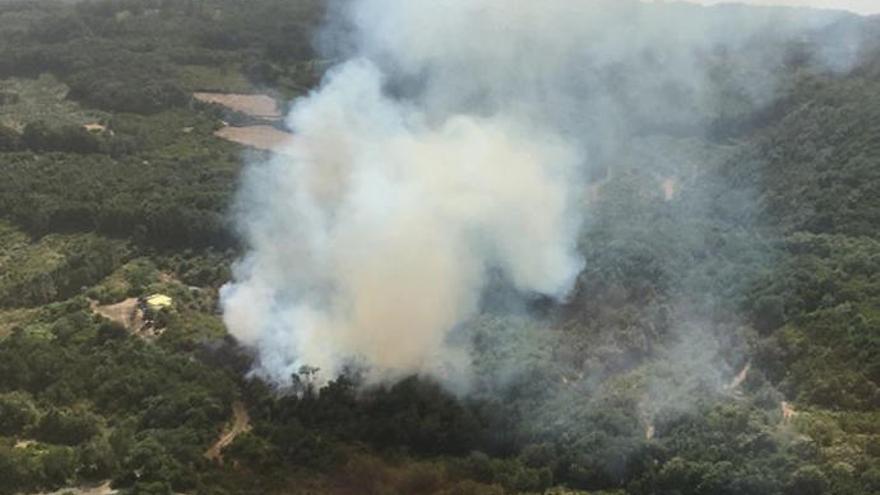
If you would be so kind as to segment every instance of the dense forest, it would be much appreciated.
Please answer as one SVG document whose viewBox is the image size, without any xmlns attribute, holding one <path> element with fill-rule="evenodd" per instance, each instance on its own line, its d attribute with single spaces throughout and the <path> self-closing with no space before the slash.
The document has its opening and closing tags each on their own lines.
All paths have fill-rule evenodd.
<svg viewBox="0 0 880 495">
<path fill-rule="evenodd" d="M 785 78 L 776 99 L 750 114 L 715 114 L 707 133 L 694 137 L 666 127 L 643 130 L 614 156 L 613 174 L 598 169 L 588 184 L 590 216 L 579 242 L 586 267 L 566 302 L 533 301 L 521 312 L 501 311 L 492 301 L 464 330 L 475 351 L 473 392 L 460 397 L 429 376 L 412 376 L 396 383 L 366 386 L 356 372 L 316 387 L 312 368 L 300 369 L 292 390 L 280 390 L 250 373 L 254 356 L 225 333 L 217 296 L 242 248 L 229 217 L 243 161 L 267 154 L 217 138 L 214 131 L 247 116 L 192 98 L 195 91 L 269 93 L 285 103 L 315 87 L 326 67 L 311 43 L 326 7 L 321 0 L 0 0 L 0 494 L 39 493 L 108 483 L 125 494 L 502 494 L 506 493 L 856 495 L 880 492 L 880 48 L 869 45 L 859 63 L 847 71 L 831 71 L 811 62 L 798 45 L 777 69 Z M 149 316 L 150 335 L 136 333 L 101 309 L 154 294 L 168 294 L 175 303 Z M 209 455 L 213 444 L 239 419 L 248 423 L 218 455 Z M 880 18 L 847 18 L 880 40 Z"/>
</svg>

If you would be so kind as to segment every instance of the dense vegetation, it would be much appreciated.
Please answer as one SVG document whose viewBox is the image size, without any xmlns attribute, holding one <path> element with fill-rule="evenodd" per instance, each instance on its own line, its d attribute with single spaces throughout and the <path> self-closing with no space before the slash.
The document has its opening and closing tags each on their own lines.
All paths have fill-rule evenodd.
<svg viewBox="0 0 880 495">
<path fill-rule="evenodd" d="M 553 487 L 599 493 L 850 495 L 880 493 L 880 145 L 880 59 L 868 56 L 849 73 L 827 73 L 803 64 L 787 64 L 784 91 L 768 111 L 715 122 L 707 136 L 686 138 L 647 131 L 618 153 L 614 173 L 590 186 L 598 189 L 581 244 L 587 267 L 566 304 L 529 301 L 541 319 L 489 309 L 462 330 L 474 345 L 475 384 L 464 399 L 424 376 L 382 386 L 363 387 L 356 376 L 341 376 L 318 390 L 307 367 L 298 375 L 295 393 L 281 393 L 248 374 L 252 356 L 226 336 L 217 311 L 217 293 L 239 248 L 226 220 L 244 149 L 213 137 L 224 112 L 189 97 L 194 90 L 247 91 L 268 87 L 287 99 L 313 86 L 323 65 L 310 50 L 311 29 L 322 14 L 320 1 L 258 0 L 96 0 L 62 4 L 47 0 L 0 0 L 0 345 L 0 494 L 27 493 L 107 480 L 132 494 L 205 493 L 473 494 L 540 493 Z M 156 293 L 169 294 L 176 303 L 157 318 L 163 331 L 153 336 L 135 335 L 94 308 Z M 223 463 L 204 457 L 239 403 L 245 405 L 252 427 L 223 451 Z M 664 181 L 674 180 L 674 194 L 666 198 Z"/>
</svg>

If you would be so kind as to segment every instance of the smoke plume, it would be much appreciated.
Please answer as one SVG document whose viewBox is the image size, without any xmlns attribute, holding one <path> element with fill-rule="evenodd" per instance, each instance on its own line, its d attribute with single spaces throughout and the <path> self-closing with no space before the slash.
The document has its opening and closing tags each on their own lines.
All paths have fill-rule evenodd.
<svg viewBox="0 0 880 495">
<path fill-rule="evenodd" d="M 259 373 L 285 385 L 302 365 L 319 367 L 324 380 L 355 366 L 375 382 L 411 373 L 428 373 L 455 381 L 466 378 L 469 366 L 468 347 L 454 339 L 457 328 L 479 311 L 478 303 L 492 273 L 501 273 L 518 291 L 564 299 L 584 265 L 576 245 L 588 211 L 582 196 L 588 189 L 586 177 L 608 167 L 629 136 L 661 127 L 697 133 L 719 114 L 769 104 L 776 79 L 766 75 L 784 56 L 780 50 L 763 51 L 739 73 L 717 75 L 727 67 L 731 50 L 747 47 L 757 29 L 782 39 L 819 23 L 812 15 L 732 9 L 719 16 L 714 9 L 646 5 L 636 1 L 358 0 L 335 5 L 321 39 L 322 49 L 342 62 L 328 72 L 320 88 L 295 102 L 286 122 L 296 136 L 286 153 L 247 168 L 236 215 L 249 252 L 236 266 L 234 280 L 222 290 L 224 318 L 233 336 L 259 351 Z"/>
</svg>

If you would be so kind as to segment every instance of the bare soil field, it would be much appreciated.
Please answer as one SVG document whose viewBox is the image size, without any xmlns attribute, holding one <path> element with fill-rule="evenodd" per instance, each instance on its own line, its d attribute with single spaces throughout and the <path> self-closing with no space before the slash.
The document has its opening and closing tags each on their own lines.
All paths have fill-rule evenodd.
<svg viewBox="0 0 880 495">
<path fill-rule="evenodd" d="M 284 153 L 285 145 L 292 139 L 293 135 L 270 126 L 260 125 L 255 126 L 237 127 L 227 126 L 215 132 L 216 136 L 236 143 L 255 148 L 260 150 L 271 151 L 278 153 Z"/>
<path fill-rule="evenodd" d="M 208 92 L 197 92 L 192 95 L 198 100 L 207 103 L 215 103 L 226 107 L 234 111 L 240 112 L 249 115 L 253 117 L 274 120 L 280 119 L 282 115 L 275 100 L 267 95 L 257 94 L 210 93 Z"/>
</svg>

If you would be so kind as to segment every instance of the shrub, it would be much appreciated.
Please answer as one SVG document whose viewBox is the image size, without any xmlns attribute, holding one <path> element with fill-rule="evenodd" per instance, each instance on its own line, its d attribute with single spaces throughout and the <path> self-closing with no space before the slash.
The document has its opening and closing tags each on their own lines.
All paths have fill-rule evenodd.
<svg viewBox="0 0 880 495">
<path fill-rule="evenodd" d="M 829 482 L 824 472 L 816 466 L 812 465 L 806 465 L 796 470 L 791 477 L 785 491 L 790 495 L 821 495 L 826 493 L 828 488 Z"/>
<path fill-rule="evenodd" d="M 83 443 L 98 434 L 100 430 L 99 419 L 94 415 L 84 411 L 75 411 L 59 409 L 54 409 L 41 419 L 35 431 L 36 438 L 44 442 L 57 444 L 74 446 Z"/>
<path fill-rule="evenodd" d="M 5 394 L 0 394 L 0 435 L 7 436 L 12 436 L 19 435 L 36 422 L 38 415 L 38 411 L 31 398 L 27 393 L 21 392 L 13 392 Z"/>
<path fill-rule="evenodd" d="M 33 151 L 44 152 L 65 152 L 85 154 L 99 152 L 101 148 L 101 140 L 81 126 L 70 125 L 51 127 L 44 122 L 39 121 L 27 125 L 24 130 L 21 139 L 25 146 Z"/>
<path fill-rule="evenodd" d="M 0 151 L 4 152 L 15 151 L 19 150 L 22 146 L 20 134 L 12 128 L 0 125 Z"/>
</svg>

